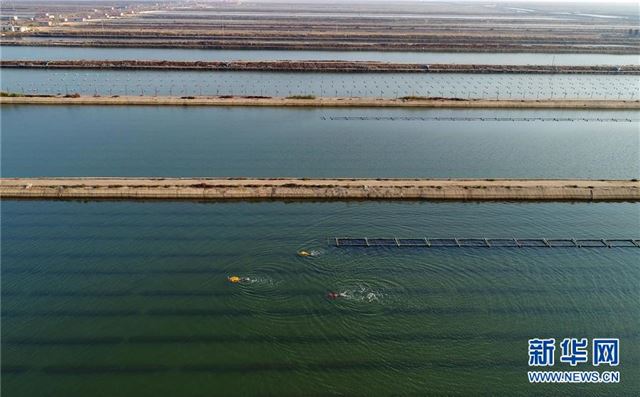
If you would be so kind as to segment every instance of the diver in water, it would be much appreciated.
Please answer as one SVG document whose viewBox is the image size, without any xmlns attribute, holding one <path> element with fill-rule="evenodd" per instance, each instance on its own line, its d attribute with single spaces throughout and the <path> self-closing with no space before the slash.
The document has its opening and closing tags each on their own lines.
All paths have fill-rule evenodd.
<svg viewBox="0 0 640 397">
<path fill-rule="evenodd" d="M 252 281 L 252 279 L 248 277 L 230 276 L 228 277 L 228 281 L 234 284 L 241 283 L 251 283 Z"/>
<path fill-rule="evenodd" d="M 347 292 L 340 292 L 330 291 L 332 292 L 328 292 L 326 296 L 328 300 L 335 300 L 348 297 L 349 296 L 345 293 Z"/>
</svg>

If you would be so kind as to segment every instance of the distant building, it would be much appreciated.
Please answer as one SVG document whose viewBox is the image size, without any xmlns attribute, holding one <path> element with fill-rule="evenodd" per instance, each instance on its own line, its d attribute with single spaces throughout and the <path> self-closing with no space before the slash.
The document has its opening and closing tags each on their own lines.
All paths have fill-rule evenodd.
<svg viewBox="0 0 640 397">
<path fill-rule="evenodd" d="M 1 31 L 4 32 L 26 32 L 29 30 L 28 27 L 24 26 L 18 26 L 12 25 L 5 24 L 1 25 Z"/>
<path fill-rule="evenodd" d="M 48 18 L 36 18 L 34 21 L 37 26 L 52 26 L 53 24 L 53 22 Z"/>
</svg>

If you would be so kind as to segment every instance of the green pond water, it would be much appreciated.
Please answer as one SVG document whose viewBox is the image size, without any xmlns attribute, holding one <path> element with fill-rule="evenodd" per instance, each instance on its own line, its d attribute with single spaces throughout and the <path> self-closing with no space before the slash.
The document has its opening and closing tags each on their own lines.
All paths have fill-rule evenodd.
<svg viewBox="0 0 640 397">
<path fill-rule="evenodd" d="M 501 395 L 634 396 L 639 394 L 640 248 L 432 248 L 336 248 L 327 244 L 330 237 L 640 238 L 640 206 L 636 203 L 270 202 L 103 202 L 6 200 L 1 202 L 2 393 L 8 396 L 282 396 Z M 586 111 L 218 108 L 131 107 L 2 106 L 1 167 L 2 177 L 34 176 L 411 177 L 639 178 L 638 111 Z M 527 340 L 535 337 L 621 338 L 620 385 L 529 385 Z M 230 274 L 252 280 L 237 286 L 226 281 Z M 302 249 L 319 251 L 315 258 L 302 258 L 295 254 Z M 332 291 L 347 295 L 330 301 L 325 294 Z M 557 364 L 553 369 L 570 370 L 569 365 Z M 572 369 L 594 370 L 590 364 Z"/>
<path fill-rule="evenodd" d="M 502 395 L 631 396 L 640 394 L 640 349 L 640 273 L 638 248 L 438 248 L 338 248 L 329 246 L 326 239 L 333 236 L 457 237 L 638 238 L 640 207 L 637 203 L 537 203 L 263 202 L 200 203 L 194 202 L 86 202 L 2 201 L 2 391 L 5 396 L 198 396 L 213 395 L 236 396 L 340 395 L 359 396 L 421 395 Z M 620 385 L 529 385 L 527 378 L 527 340 L 536 337 L 620 337 Z M 594 370 L 590 364 L 556 364 L 555 370 Z M 251 278 L 251 282 L 234 286 L 225 279 L 231 274 Z M 295 254 L 300 248 L 320 251 L 318 257 L 302 258 Z M 328 291 L 346 292 L 347 297 L 333 301 L 325 298 Z"/>
</svg>

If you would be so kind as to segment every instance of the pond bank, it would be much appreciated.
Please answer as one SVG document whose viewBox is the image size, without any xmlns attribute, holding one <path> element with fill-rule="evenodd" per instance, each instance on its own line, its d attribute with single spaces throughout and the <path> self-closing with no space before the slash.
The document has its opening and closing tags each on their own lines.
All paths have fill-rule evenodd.
<svg viewBox="0 0 640 397">
<path fill-rule="evenodd" d="M 0 178 L 0 197 L 4 199 L 118 199 L 135 200 L 156 199 L 177 200 L 182 199 L 197 200 L 260 199 L 276 200 L 291 199 L 348 200 L 485 200 L 508 201 L 640 201 L 640 183 L 636 180 L 583 180 L 523 179 L 309 179 L 287 178 L 257 179 L 231 178 L 81 178 Z"/>
<path fill-rule="evenodd" d="M 27 95 L 4 93 L 0 100 L 0 105 L 136 105 L 159 106 L 234 106 L 297 107 L 380 107 L 425 108 L 500 108 L 543 109 L 640 109 L 640 101 L 612 100 L 502 100 L 425 97 L 407 97 L 394 99 L 354 97 L 325 97 L 305 96 L 283 97 L 251 96 L 185 96 L 181 97 L 169 96 L 115 96 L 109 97 L 68 95 L 64 96 L 48 95 Z"/>
</svg>

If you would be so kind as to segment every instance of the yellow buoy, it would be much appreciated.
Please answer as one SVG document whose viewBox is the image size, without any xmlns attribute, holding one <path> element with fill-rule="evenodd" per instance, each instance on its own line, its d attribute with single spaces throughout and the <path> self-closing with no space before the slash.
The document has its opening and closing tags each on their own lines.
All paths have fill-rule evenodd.
<svg viewBox="0 0 640 397">
<path fill-rule="evenodd" d="M 302 250 L 298 252 L 298 255 L 304 257 L 311 256 L 311 253 L 307 252 L 309 251 Z"/>
<path fill-rule="evenodd" d="M 241 278 L 237 276 L 232 276 L 228 277 L 228 280 L 232 283 L 239 283 L 241 280 Z"/>
</svg>

